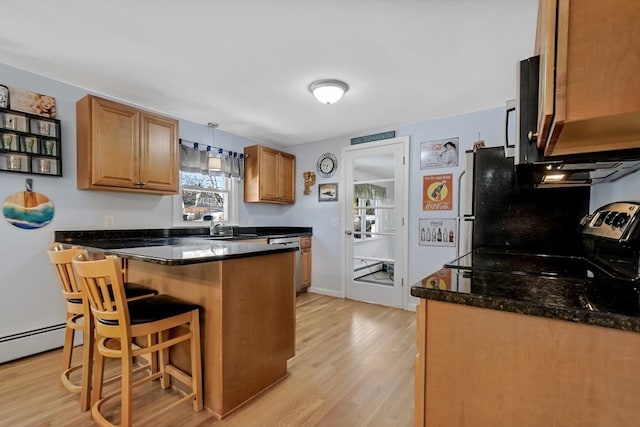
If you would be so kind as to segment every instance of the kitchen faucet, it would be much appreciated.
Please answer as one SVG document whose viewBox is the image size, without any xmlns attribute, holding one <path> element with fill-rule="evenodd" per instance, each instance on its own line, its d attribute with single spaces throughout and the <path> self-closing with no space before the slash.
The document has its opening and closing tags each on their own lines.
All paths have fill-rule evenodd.
<svg viewBox="0 0 640 427">
<path fill-rule="evenodd" d="M 214 221 L 213 217 L 211 220 L 210 229 L 210 235 L 212 235 L 213 236 L 218 234 L 218 230 L 222 225 L 222 224 L 218 222 L 219 223 L 214 222 Z"/>
</svg>

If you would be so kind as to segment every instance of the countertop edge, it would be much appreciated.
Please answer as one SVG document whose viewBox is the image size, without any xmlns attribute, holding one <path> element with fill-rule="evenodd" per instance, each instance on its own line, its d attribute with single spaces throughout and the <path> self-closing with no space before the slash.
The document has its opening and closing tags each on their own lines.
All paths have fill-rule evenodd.
<svg viewBox="0 0 640 427">
<path fill-rule="evenodd" d="M 632 332 L 640 332 L 640 318 L 611 313 L 603 312 L 582 310 L 517 301 L 504 298 L 451 292 L 444 290 L 430 289 L 419 286 L 411 286 L 411 295 L 415 297 L 437 301 L 459 304 L 526 315 L 549 318 L 577 323 L 603 327 Z"/>
</svg>

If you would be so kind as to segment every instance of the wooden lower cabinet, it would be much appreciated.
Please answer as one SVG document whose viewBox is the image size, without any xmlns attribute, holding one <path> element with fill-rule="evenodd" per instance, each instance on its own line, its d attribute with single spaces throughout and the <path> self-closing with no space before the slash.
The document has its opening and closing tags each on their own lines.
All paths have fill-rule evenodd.
<svg viewBox="0 0 640 427">
<path fill-rule="evenodd" d="M 451 426 L 516 426 L 523 427 L 546 426 L 615 427 L 637 426 L 640 419 L 640 334 L 613 329 L 462 305 L 421 299 L 417 315 L 418 350 L 415 375 L 415 426 Z"/>
<path fill-rule="evenodd" d="M 300 261 L 301 287 L 301 291 L 304 292 L 310 287 L 311 283 L 311 267 L 312 263 L 311 246 L 311 236 L 305 236 L 300 238 Z"/>
</svg>

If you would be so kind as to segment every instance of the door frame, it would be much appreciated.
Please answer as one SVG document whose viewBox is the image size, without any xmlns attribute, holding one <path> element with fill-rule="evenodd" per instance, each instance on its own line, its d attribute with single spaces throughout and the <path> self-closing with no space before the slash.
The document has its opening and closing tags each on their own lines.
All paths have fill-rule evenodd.
<svg viewBox="0 0 640 427">
<path fill-rule="evenodd" d="M 399 144 L 403 144 L 404 155 L 402 172 L 403 176 L 403 192 L 404 196 L 401 204 L 397 206 L 402 210 L 399 214 L 402 219 L 402 228 L 399 233 L 404 243 L 401 246 L 403 254 L 399 254 L 396 247 L 394 271 L 394 275 L 400 274 L 401 280 L 402 303 L 401 308 L 408 311 L 408 297 L 409 289 L 408 278 L 409 238 L 408 233 L 409 215 L 409 176 L 410 136 L 403 136 L 376 142 L 347 146 L 342 148 L 342 158 L 345 166 L 341 172 L 341 186 L 346 190 L 346 179 L 347 175 L 346 168 L 346 153 L 350 151 L 365 150 L 385 146 Z M 347 261 L 347 237 L 346 230 L 348 224 L 352 223 L 352 220 L 347 213 L 353 202 L 345 199 L 342 208 L 342 230 L 341 235 L 342 239 L 341 280 L 341 290 L 340 294 L 342 298 L 346 298 L 346 288 L 347 282 L 346 278 L 347 266 L 352 266 L 352 260 Z"/>
</svg>

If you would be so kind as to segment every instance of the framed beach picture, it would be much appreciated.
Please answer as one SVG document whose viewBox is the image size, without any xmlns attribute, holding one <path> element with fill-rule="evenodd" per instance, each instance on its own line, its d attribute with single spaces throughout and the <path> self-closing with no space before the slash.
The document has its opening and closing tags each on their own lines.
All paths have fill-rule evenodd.
<svg viewBox="0 0 640 427">
<path fill-rule="evenodd" d="M 318 202 L 333 201 L 338 201 L 338 183 L 325 183 L 318 185 Z"/>
</svg>

